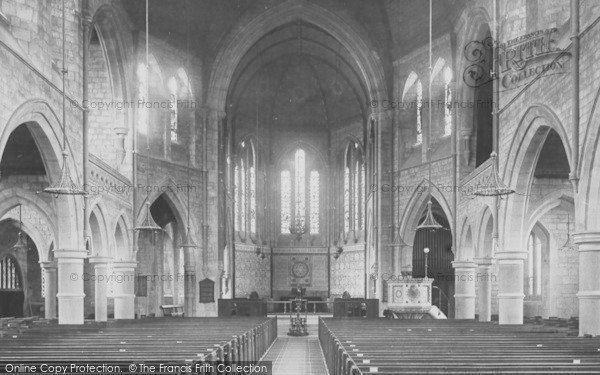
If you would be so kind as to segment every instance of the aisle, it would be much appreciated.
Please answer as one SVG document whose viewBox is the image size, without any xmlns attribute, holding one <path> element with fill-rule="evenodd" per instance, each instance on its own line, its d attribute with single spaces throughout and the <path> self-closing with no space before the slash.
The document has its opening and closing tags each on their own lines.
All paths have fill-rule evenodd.
<svg viewBox="0 0 600 375">
<path fill-rule="evenodd" d="M 281 317 L 278 321 L 278 338 L 263 359 L 266 361 L 273 361 L 273 375 L 324 375 L 328 374 L 318 339 L 318 333 L 317 317 L 309 317 L 308 328 L 310 335 L 302 337 L 291 337 L 286 335 L 289 327 L 289 317 Z"/>
</svg>

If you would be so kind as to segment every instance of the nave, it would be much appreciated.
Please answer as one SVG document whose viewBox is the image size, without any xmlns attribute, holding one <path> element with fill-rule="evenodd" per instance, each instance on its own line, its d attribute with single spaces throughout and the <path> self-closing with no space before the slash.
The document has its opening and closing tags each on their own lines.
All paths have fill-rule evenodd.
<svg viewBox="0 0 600 375">
<path fill-rule="evenodd" d="M 578 337 L 574 328 L 555 325 L 527 324 L 520 326 L 510 326 L 464 320 L 444 320 L 340 319 L 311 316 L 308 320 L 309 336 L 291 337 L 286 335 L 288 323 L 286 316 L 267 318 L 194 318 L 190 319 L 160 318 L 99 323 L 90 321 L 83 326 L 59 327 L 56 323 L 42 320 L 34 321 L 29 328 L 14 328 L 3 326 L 0 347 L 3 363 L 39 363 L 45 361 L 92 363 L 154 364 L 161 362 L 184 366 L 201 361 L 247 361 L 268 365 L 274 375 L 295 375 L 428 374 L 435 373 L 458 374 L 513 373 L 557 374 L 562 373 L 598 373 L 600 369 L 600 338 Z M 198 372 L 217 375 L 230 372 Z"/>
</svg>

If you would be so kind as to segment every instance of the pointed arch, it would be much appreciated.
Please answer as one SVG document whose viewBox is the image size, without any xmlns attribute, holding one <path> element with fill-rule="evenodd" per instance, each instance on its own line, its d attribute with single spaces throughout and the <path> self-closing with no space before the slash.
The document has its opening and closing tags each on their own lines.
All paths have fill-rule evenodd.
<svg viewBox="0 0 600 375">
<path fill-rule="evenodd" d="M 235 70 L 243 57 L 254 44 L 263 36 L 271 30 L 288 23 L 295 22 L 299 19 L 314 24 L 327 32 L 340 42 L 357 62 L 371 100 L 381 100 L 387 91 L 385 83 L 383 66 L 380 59 L 370 41 L 363 35 L 359 31 L 362 27 L 340 13 L 337 13 L 316 4 L 308 2 L 289 2 L 284 2 L 258 14 L 249 14 L 241 19 L 238 24 L 246 27 L 234 27 L 224 40 L 222 47 L 217 53 L 210 76 L 208 87 L 209 108 L 218 111 L 226 111 L 226 96 Z"/>
<path fill-rule="evenodd" d="M 426 208 L 429 196 L 428 193 L 428 181 L 424 179 L 417 185 L 416 185 L 411 197 L 405 207 L 403 215 L 400 221 L 400 232 L 403 239 L 407 244 L 412 244 L 415 236 L 415 229 L 419 223 L 422 214 Z M 436 186 L 432 184 L 431 189 L 431 195 L 438 203 L 449 222 L 451 234 L 456 232 L 452 226 L 453 221 L 451 208 L 443 194 Z M 456 249 L 452 249 L 452 251 L 456 251 Z"/>
<path fill-rule="evenodd" d="M 118 218 L 115 225 L 113 233 L 114 245 L 111 256 L 116 260 L 123 261 L 131 260 L 135 259 L 135 255 L 132 255 L 130 231 L 127 225 L 128 221 L 124 213 L 121 213 Z"/>
<path fill-rule="evenodd" d="M 50 243 L 55 242 L 58 230 L 55 214 L 53 208 L 35 194 L 21 188 L 9 188 L 0 192 L 0 219 L 8 217 L 8 213 L 20 204 L 25 208 L 33 210 L 39 217 L 42 223 L 29 223 L 25 217 L 23 221 L 23 229 L 30 237 L 34 242 L 38 250 L 40 262 L 48 259 L 48 255 L 45 251 L 49 248 Z M 49 238 L 42 232 L 45 228 L 49 233 Z M 18 217 L 13 218 L 18 220 Z"/>
<path fill-rule="evenodd" d="M 468 217 L 465 217 L 461 226 L 462 230 L 459 239 L 457 253 L 455 258 L 461 261 L 472 261 L 475 257 L 476 250 L 474 245 L 473 236 L 472 225 Z"/>
<path fill-rule="evenodd" d="M 525 234 L 524 227 L 530 202 L 529 194 L 532 187 L 534 175 L 540 152 L 551 129 L 557 133 L 561 140 L 570 166 L 572 165 L 570 144 L 567 132 L 554 112 L 544 105 L 538 104 L 528 108 L 518 125 L 512 142 L 507 151 L 506 160 L 500 172 L 506 184 L 516 190 L 520 194 L 514 194 L 504 201 L 505 213 L 502 224 L 502 233 L 511 233 L 511 236 L 505 236 L 509 241 L 503 246 L 521 246 Z"/>
<path fill-rule="evenodd" d="M 495 217 L 494 218 L 493 212 L 489 206 L 486 206 L 480 216 L 480 219 L 478 225 L 478 232 L 476 246 L 476 256 L 479 258 L 492 258 L 496 255 L 494 253 L 495 249 L 493 247 L 493 229 Z"/>
<path fill-rule="evenodd" d="M 15 110 L 2 130 L 0 137 L 0 156 L 4 153 L 9 138 L 13 131 L 22 124 L 26 124 L 36 143 L 45 166 L 46 174 L 52 183 L 61 176 L 62 158 L 62 126 L 58 116 L 47 102 L 41 99 L 32 99 L 23 103 Z M 82 215 L 72 214 L 82 212 L 83 201 L 75 196 L 65 196 L 59 201 L 53 201 L 52 214 L 52 223 L 56 223 L 54 240 L 61 239 L 60 247 L 80 247 L 83 239 L 79 237 Z M 67 140 L 67 164 L 71 172 L 71 177 L 75 183 L 80 185 L 80 178 L 75 160 L 74 152 Z"/>
<path fill-rule="evenodd" d="M 580 197 L 577 202 L 577 231 L 596 231 L 600 226 L 600 216 L 598 212 L 600 208 L 600 104 L 600 88 L 595 95 L 594 101 L 586 127 L 578 169 L 578 175 L 580 179 L 578 189 Z"/>
<path fill-rule="evenodd" d="M 155 185 L 159 189 L 155 189 L 141 202 L 136 214 L 136 225 L 140 225 L 144 219 L 146 202 L 150 202 L 152 204 L 160 196 L 164 197 L 175 216 L 176 221 L 184 228 L 187 224 L 188 211 L 187 210 L 187 200 L 182 199 L 177 192 L 179 186 L 172 178 L 165 178 Z M 191 231 L 198 233 L 199 231 L 199 226 L 194 215 L 193 216 L 190 211 L 190 225 Z M 136 254 L 138 249 L 134 249 Z"/>
</svg>

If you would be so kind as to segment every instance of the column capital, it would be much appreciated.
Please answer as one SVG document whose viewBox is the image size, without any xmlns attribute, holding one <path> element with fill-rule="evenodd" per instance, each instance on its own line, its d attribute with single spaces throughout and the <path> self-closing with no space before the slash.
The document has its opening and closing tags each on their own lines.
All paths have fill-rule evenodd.
<svg viewBox="0 0 600 375">
<path fill-rule="evenodd" d="M 494 264 L 495 260 L 495 258 L 483 257 L 479 258 L 474 258 L 473 261 L 479 266 L 490 266 Z"/>
<path fill-rule="evenodd" d="M 39 263 L 43 269 L 44 268 L 46 270 L 55 270 L 57 269 L 57 265 L 56 261 L 40 261 Z"/>
<path fill-rule="evenodd" d="M 105 264 L 110 263 L 112 259 L 111 257 L 95 256 L 91 256 L 88 258 L 90 263 L 95 264 Z"/>
<path fill-rule="evenodd" d="M 478 264 L 473 261 L 451 261 L 453 268 L 458 269 L 472 269 L 476 268 L 477 265 Z"/>
<path fill-rule="evenodd" d="M 73 248 L 71 249 L 55 249 L 54 251 L 54 255 L 55 257 L 59 262 L 64 259 L 80 259 L 82 260 L 88 257 L 88 250 L 82 249 Z"/>
<path fill-rule="evenodd" d="M 136 261 L 116 261 L 112 263 L 113 267 L 113 269 L 135 269 L 137 266 L 138 262 Z"/>
<path fill-rule="evenodd" d="M 599 252 L 600 248 L 600 232 L 596 231 L 588 231 L 586 232 L 582 232 L 574 233 L 573 236 L 574 243 L 580 245 L 580 251 L 591 251 L 591 249 L 587 250 L 585 245 L 594 245 L 594 249 Z"/>
<path fill-rule="evenodd" d="M 497 258 L 499 263 L 500 262 L 505 263 L 515 261 L 521 261 L 526 259 L 527 258 L 527 254 L 526 252 L 518 251 L 504 251 L 503 252 L 499 252 L 496 254 L 496 258 Z"/>
</svg>

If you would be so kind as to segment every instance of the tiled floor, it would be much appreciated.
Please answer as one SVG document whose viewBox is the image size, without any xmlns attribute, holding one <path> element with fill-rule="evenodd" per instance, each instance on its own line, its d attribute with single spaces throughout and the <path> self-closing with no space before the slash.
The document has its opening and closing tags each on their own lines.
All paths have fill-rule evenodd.
<svg viewBox="0 0 600 375">
<path fill-rule="evenodd" d="M 295 337 L 287 336 L 289 325 L 289 317 L 281 317 L 278 322 L 278 338 L 263 359 L 266 361 L 273 361 L 273 375 L 326 375 L 328 374 L 318 339 L 318 326 L 316 323 L 316 317 L 308 321 L 309 336 L 299 337 Z"/>
</svg>

